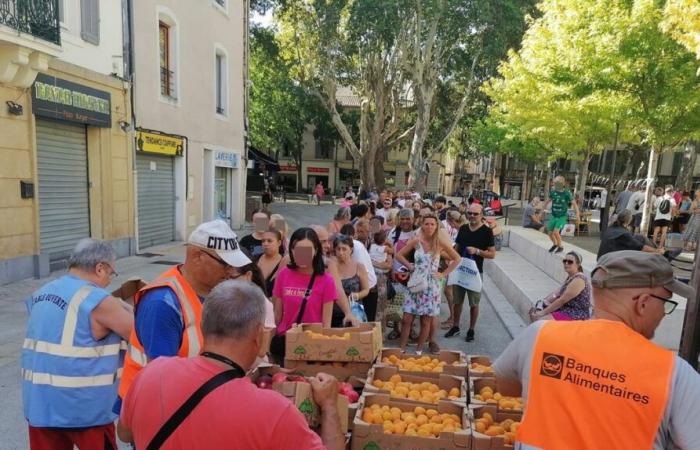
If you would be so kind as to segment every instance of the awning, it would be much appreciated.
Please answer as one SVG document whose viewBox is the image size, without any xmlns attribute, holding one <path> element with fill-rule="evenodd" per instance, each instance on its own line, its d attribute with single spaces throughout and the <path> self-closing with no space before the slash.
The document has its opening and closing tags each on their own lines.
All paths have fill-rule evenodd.
<svg viewBox="0 0 700 450">
<path fill-rule="evenodd" d="M 271 171 L 278 171 L 280 170 L 278 162 L 272 157 L 258 150 L 253 147 L 249 147 L 248 151 L 248 155 L 249 159 L 255 161 L 255 169 L 265 169 Z"/>
</svg>

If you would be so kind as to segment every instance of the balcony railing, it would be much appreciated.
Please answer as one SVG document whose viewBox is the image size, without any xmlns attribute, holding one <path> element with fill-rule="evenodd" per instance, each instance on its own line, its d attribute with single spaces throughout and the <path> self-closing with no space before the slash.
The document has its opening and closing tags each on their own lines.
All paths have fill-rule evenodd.
<svg viewBox="0 0 700 450">
<path fill-rule="evenodd" d="M 0 24 L 10 27 L 18 31 L 30 34 L 38 38 L 60 45 L 60 30 L 58 0 L 0 0 Z"/>
</svg>

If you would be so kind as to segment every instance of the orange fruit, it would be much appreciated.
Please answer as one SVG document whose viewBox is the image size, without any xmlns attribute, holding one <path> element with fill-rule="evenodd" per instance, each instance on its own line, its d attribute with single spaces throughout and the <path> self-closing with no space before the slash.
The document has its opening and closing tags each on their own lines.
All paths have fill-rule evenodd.
<svg viewBox="0 0 700 450">
<path fill-rule="evenodd" d="M 486 426 L 485 422 L 477 420 L 475 424 L 475 428 L 477 432 L 482 433 L 484 433 L 485 432 L 487 427 Z"/>
<path fill-rule="evenodd" d="M 393 421 L 395 421 L 400 420 L 402 411 L 398 408 L 394 407 L 392 407 L 390 411 L 390 414 Z"/>
<path fill-rule="evenodd" d="M 379 389 L 382 389 L 384 385 L 384 382 L 381 380 L 380 380 L 376 379 L 378 380 L 373 380 L 372 383 L 373 386 Z"/>
<path fill-rule="evenodd" d="M 455 387 L 450 389 L 449 394 L 450 396 L 454 396 L 459 397 L 461 393 L 459 388 L 458 388 Z"/>
<path fill-rule="evenodd" d="M 392 382 L 394 384 L 400 383 L 402 380 L 400 375 L 397 374 L 390 376 L 389 381 Z"/>
<path fill-rule="evenodd" d="M 416 422 L 417 425 L 419 426 L 427 424 L 429 422 L 429 418 L 424 414 L 419 414 L 421 415 L 417 415 Z"/>
<path fill-rule="evenodd" d="M 489 436 L 497 436 L 502 435 L 506 432 L 505 431 L 502 427 L 494 425 L 492 425 L 483 433 Z"/>
<path fill-rule="evenodd" d="M 434 423 L 441 424 L 443 423 L 443 417 L 439 416 L 440 415 L 436 415 L 431 417 L 430 418 L 430 423 Z"/>
<path fill-rule="evenodd" d="M 448 424 L 444 426 L 442 430 L 444 432 L 455 432 L 455 428 L 452 424 Z"/>
<path fill-rule="evenodd" d="M 392 420 L 392 416 L 391 412 L 387 411 L 383 411 L 385 412 L 382 412 L 382 417 L 384 421 L 390 421 Z"/>
<path fill-rule="evenodd" d="M 481 394 L 481 396 L 484 401 L 492 400 L 493 398 L 493 393 L 489 391 L 486 391 Z"/>
<path fill-rule="evenodd" d="M 427 409 L 425 412 L 426 415 L 430 418 L 431 418 L 438 415 L 438 411 L 437 411 L 434 409 Z"/>
<path fill-rule="evenodd" d="M 362 417 L 362 419 L 364 422 L 371 423 L 369 424 L 373 423 L 373 415 L 372 413 L 368 411 L 364 411 Z"/>
<path fill-rule="evenodd" d="M 374 412 L 372 415 L 372 419 L 371 423 L 375 424 L 380 425 L 384 423 L 384 420 L 382 414 L 378 412 Z"/>
<path fill-rule="evenodd" d="M 489 426 L 495 423 L 492 415 L 488 412 L 484 412 L 482 415 L 482 419 L 484 419 L 487 423 Z"/>
<path fill-rule="evenodd" d="M 415 406 L 414 412 L 416 416 L 426 414 L 426 409 L 422 407 L 418 406 L 416 408 Z"/>
<path fill-rule="evenodd" d="M 422 437 L 428 437 L 432 435 L 432 433 L 431 432 L 424 429 L 419 429 L 417 433 L 417 436 Z"/>
<path fill-rule="evenodd" d="M 393 433 L 396 434 L 401 434 L 401 435 L 405 434 L 406 428 L 407 426 L 405 422 L 400 421 L 393 423 Z"/>
<path fill-rule="evenodd" d="M 407 429 L 405 433 L 406 437 L 407 436 L 417 437 L 418 435 L 415 429 Z"/>
<path fill-rule="evenodd" d="M 515 433 L 511 432 L 506 432 L 504 436 L 504 444 L 509 445 L 513 445 L 515 442 Z"/>
</svg>

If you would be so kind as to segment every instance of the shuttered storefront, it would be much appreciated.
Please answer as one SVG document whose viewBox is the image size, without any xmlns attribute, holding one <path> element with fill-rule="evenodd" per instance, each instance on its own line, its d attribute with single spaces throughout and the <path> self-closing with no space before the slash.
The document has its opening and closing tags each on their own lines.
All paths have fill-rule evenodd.
<svg viewBox="0 0 700 450">
<path fill-rule="evenodd" d="M 138 212 L 138 234 L 139 249 L 170 242 L 174 240 L 175 230 L 174 222 L 175 210 L 174 163 L 173 157 L 148 154 L 137 152 L 136 159 L 137 166 Z"/>
<path fill-rule="evenodd" d="M 36 124 L 40 225 L 40 239 L 41 253 L 48 254 L 52 269 L 59 268 L 68 257 L 77 242 L 81 239 L 90 236 L 86 130 L 85 126 L 42 120 L 37 120 Z"/>
</svg>

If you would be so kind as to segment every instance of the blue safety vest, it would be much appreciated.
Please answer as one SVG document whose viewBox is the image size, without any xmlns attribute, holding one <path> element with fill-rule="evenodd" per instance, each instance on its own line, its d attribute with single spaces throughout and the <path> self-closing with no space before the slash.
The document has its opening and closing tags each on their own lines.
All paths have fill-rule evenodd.
<svg viewBox="0 0 700 450">
<path fill-rule="evenodd" d="M 113 333 L 98 341 L 92 335 L 90 313 L 110 294 L 105 290 L 72 275 L 66 275 L 40 288 L 26 301 L 29 314 L 26 336 L 24 341 L 21 362 L 24 414 L 30 425 L 36 427 L 78 428 L 104 425 L 114 421 L 117 417 L 111 410 L 117 395 L 125 346 L 119 336 Z"/>
</svg>

